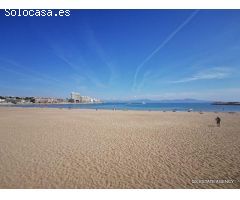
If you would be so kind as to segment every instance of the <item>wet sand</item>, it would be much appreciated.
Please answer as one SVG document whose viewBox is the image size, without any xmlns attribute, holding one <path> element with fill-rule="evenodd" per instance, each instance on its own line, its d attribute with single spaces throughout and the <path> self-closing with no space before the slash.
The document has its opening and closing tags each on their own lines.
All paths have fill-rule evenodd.
<svg viewBox="0 0 240 200">
<path fill-rule="evenodd" d="M 92 110 L 81 110 L 34 108 L 8 108 L 0 107 L 0 188 L 240 188 L 240 162 L 240 113 L 221 113 L 167 112 Z M 221 127 L 216 127 L 214 119 L 219 115 L 222 119 Z M 226 183 L 212 183 L 217 180 L 224 180 Z"/>
</svg>

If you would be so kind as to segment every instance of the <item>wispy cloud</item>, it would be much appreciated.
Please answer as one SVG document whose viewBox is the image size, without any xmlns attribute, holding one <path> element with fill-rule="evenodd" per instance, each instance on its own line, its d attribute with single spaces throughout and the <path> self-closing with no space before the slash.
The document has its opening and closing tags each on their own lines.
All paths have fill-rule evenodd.
<svg viewBox="0 0 240 200">
<path fill-rule="evenodd" d="M 139 92 L 148 80 L 153 78 L 154 76 L 152 73 L 152 71 L 148 70 L 144 73 L 142 80 L 141 81 L 135 89 L 138 93 Z"/>
<path fill-rule="evenodd" d="M 171 83 L 182 83 L 194 81 L 201 80 L 221 79 L 226 78 L 230 76 L 232 72 L 232 69 L 223 67 L 217 67 L 213 68 L 201 71 L 189 77 L 186 77 L 182 79 L 174 81 L 171 81 Z"/>
<path fill-rule="evenodd" d="M 137 68 L 135 72 L 134 77 L 132 89 L 135 90 L 136 88 L 136 84 L 137 78 L 140 71 L 147 62 L 157 53 L 163 48 L 164 48 L 167 43 L 170 42 L 173 37 L 192 20 L 199 11 L 200 10 L 196 10 L 185 20 L 169 35 L 168 36 L 156 49 L 149 54 Z"/>
<path fill-rule="evenodd" d="M 104 64 L 104 67 L 106 67 L 110 73 L 109 75 L 108 84 L 109 85 L 115 84 L 114 83 L 114 82 L 118 77 L 118 73 L 116 71 L 116 66 L 113 65 L 109 60 L 110 60 L 109 57 L 103 47 L 98 41 L 94 31 L 90 27 L 88 24 L 87 34 L 87 41 L 92 48 L 93 46 L 93 49 Z"/>
<path fill-rule="evenodd" d="M 95 76 L 89 68 L 87 71 L 80 68 L 82 67 L 80 66 L 79 65 L 74 63 L 67 58 L 63 55 L 61 55 L 55 51 L 53 48 L 53 53 L 61 60 L 66 64 L 67 64 L 68 67 L 74 71 L 75 79 L 76 81 L 76 76 L 78 76 L 78 84 L 80 84 L 79 80 L 80 81 L 83 80 L 85 81 L 81 81 L 85 83 L 84 87 L 87 87 L 86 82 L 86 78 L 93 84 L 97 87 L 100 88 L 106 88 L 107 86 L 96 78 Z"/>
<path fill-rule="evenodd" d="M 129 97 L 129 99 L 144 99 L 161 100 L 165 100 L 184 99 L 195 99 L 202 100 L 221 101 L 239 101 L 240 99 L 240 88 L 234 87 L 232 88 L 226 88 L 208 89 L 197 91 L 178 91 L 164 92 L 153 94 L 147 94 L 134 96 Z"/>
<path fill-rule="evenodd" d="M 51 77 L 43 73 L 38 72 L 38 71 L 27 68 L 16 62 L 12 60 L 0 58 L 0 61 L 4 63 L 0 66 L 0 70 L 6 71 L 6 72 L 18 75 L 20 77 L 24 77 L 35 81 L 46 82 L 51 84 L 55 84 L 59 85 L 60 83 L 63 84 L 65 84 L 64 83 L 54 77 Z M 15 69 L 16 68 L 18 69 Z"/>
<path fill-rule="evenodd" d="M 66 48 L 65 46 L 58 46 L 60 45 L 55 43 L 51 40 L 46 41 L 49 46 L 51 49 L 53 54 L 59 59 L 66 64 L 66 66 L 74 72 L 74 78 L 75 80 L 79 79 L 76 82 L 80 88 L 84 83 L 84 88 L 87 88 L 91 84 L 96 87 L 99 88 L 106 89 L 113 81 L 113 80 L 116 76 L 115 69 L 113 65 L 109 62 L 108 62 L 106 54 L 104 50 L 97 40 L 95 35 L 92 29 L 88 26 L 87 27 L 87 36 L 85 42 L 89 43 L 93 48 L 99 58 L 103 61 L 104 65 L 104 67 L 107 67 L 110 72 L 110 77 L 108 83 L 100 79 L 100 76 L 95 71 L 91 69 L 88 62 L 82 57 L 82 53 L 78 47 L 77 46 L 73 47 Z M 65 49 L 69 49 L 67 50 L 71 52 L 71 59 L 66 53 Z M 88 85 L 85 84 L 88 83 Z M 77 57 L 77 62 L 76 60 Z"/>
</svg>

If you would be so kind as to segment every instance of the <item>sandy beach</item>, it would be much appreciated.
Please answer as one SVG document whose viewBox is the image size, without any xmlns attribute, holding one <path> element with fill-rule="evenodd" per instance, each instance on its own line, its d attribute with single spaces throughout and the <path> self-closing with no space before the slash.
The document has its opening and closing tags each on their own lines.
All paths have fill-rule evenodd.
<svg viewBox="0 0 240 200">
<path fill-rule="evenodd" d="M 240 188 L 240 113 L 203 113 L 193 112 L 127 111 L 66 109 L 24 108 L 1 107 L 0 112 L 0 188 Z M 219 115 L 222 120 L 221 127 L 217 127 L 214 120 Z"/>
</svg>

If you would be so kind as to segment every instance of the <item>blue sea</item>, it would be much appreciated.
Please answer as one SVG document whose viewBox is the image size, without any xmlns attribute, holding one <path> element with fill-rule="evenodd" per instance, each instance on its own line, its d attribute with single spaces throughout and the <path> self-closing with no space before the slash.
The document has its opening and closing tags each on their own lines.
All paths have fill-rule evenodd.
<svg viewBox="0 0 240 200">
<path fill-rule="evenodd" d="M 144 104 L 138 103 L 101 103 L 99 104 L 47 104 L 49 105 L 45 104 L 38 105 L 40 104 L 22 105 L 13 105 L 16 107 L 29 107 L 50 108 L 57 108 L 78 109 L 97 109 L 102 110 L 100 109 L 111 110 L 115 109 L 118 110 L 137 110 L 158 111 L 187 111 L 192 108 L 192 111 L 198 112 L 202 111 L 207 112 L 240 112 L 240 106 L 228 105 L 213 105 L 210 103 L 148 103 Z"/>
</svg>

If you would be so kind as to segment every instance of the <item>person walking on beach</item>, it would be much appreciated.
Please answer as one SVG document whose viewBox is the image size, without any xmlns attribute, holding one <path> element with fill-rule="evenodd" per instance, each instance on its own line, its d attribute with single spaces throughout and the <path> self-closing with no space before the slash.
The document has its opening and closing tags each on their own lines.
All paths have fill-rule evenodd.
<svg viewBox="0 0 240 200">
<path fill-rule="evenodd" d="M 220 117 L 216 116 L 218 117 L 215 119 L 218 127 L 220 127 L 220 123 L 221 121 Z"/>
</svg>

